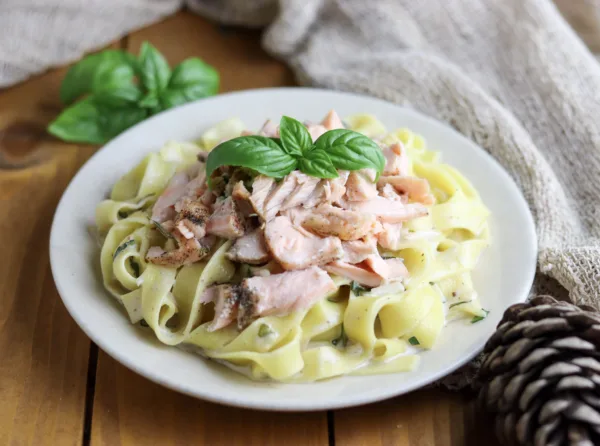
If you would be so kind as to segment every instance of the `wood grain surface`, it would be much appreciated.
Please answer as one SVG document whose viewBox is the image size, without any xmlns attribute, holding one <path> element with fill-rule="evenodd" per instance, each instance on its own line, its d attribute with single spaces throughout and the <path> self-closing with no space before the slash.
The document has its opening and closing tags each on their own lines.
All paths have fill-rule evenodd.
<svg viewBox="0 0 600 446">
<path fill-rule="evenodd" d="M 90 342 L 70 317 L 59 298 L 51 275 L 48 252 L 50 226 L 56 205 L 67 183 L 81 165 L 93 152 L 93 148 L 60 143 L 46 134 L 45 127 L 60 109 L 57 92 L 65 70 L 56 70 L 0 93 L 0 250 L 1 317 L 0 329 L 0 445 L 81 444 L 84 421 L 87 368 Z"/>
<path fill-rule="evenodd" d="M 58 200 L 67 183 L 81 165 L 95 151 L 94 147 L 62 143 L 45 134 L 45 126 L 59 112 L 58 89 L 66 69 L 57 69 L 0 93 L 0 241 L 3 252 L 0 262 L 1 301 L 3 309 L 0 330 L 0 350 L 4 354 L 0 366 L 0 444 L 21 445 L 227 445 L 342 445 L 457 446 L 494 445 L 489 425 L 480 422 L 469 397 L 436 389 L 423 390 L 385 402 L 327 413 L 274 413 L 230 408 L 190 398 L 159 386 L 125 368 L 92 345 L 68 315 L 57 294 L 49 269 L 48 240 L 52 216 Z M 293 85 L 294 79 L 289 69 L 266 54 L 260 47 L 260 34 L 256 31 L 222 28 L 188 12 L 181 12 L 167 20 L 131 34 L 115 44 L 136 52 L 143 40 L 150 40 L 173 64 L 191 56 L 199 56 L 221 72 L 221 92 L 262 87 Z"/>
</svg>

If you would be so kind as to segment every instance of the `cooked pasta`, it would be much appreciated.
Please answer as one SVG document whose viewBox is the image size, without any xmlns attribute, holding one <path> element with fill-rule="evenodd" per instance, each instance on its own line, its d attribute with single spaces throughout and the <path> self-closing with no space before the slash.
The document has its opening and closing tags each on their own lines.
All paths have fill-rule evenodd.
<svg viewBox="0 0 600 446">
<path fill-rule="evenodd" d="M 452 320 L 475 322 L 486 316 L 472 283 L 471 273 L 489 242 L 488 211 L 473 186 L 455 169 L 441 162 L 439 153 L 428 149 L 423 138 L 405 128 L 387 133 L 382 123 L 371 115 L 357 115 L 343 119 L 347 127 L 375 139 L 383 147 L 398 144 L 406 159 L 405 171 L 399 176 L 427 180 L 427 197 L 400 192 L 398 202 L 406 206 L 418 198 L 426 212 L 400 223 L 375 222 L 376 251 L 356 264 L 334 262 L 294 270 L 296 274 L 311 270 L 317 278 L 332 282 L 307 306 L 293 304 L 285 311 L 271 309 L 244 322 L 230 323 L 231 311 L 240 313 L 243 304 L 239 301 L 209 299 L 208 294 L 232 291 L 215 285 L 229 284 L 240 287 L 250 278 L 273 277 L 289 273 L 271 245 L 262 261 L 244 263 L 231 254 L 238 238 L 211 235 L 210 230 L 191 236 L 184 231 L 195 231 L 175 212 L 183 212 L 169 195 L 184 189 L 204 166 L 196 160 L 223 141 L 241 135 L 245 128 L 238 119 L 228 120 L 207 131 L 196 144 L 169 142 L 157 153 L 151 153 L 115 184 L 109 198 L 98 205 L 96 214 L 97 226 L 103 238 L 100 260 L 104 286 L 124 307 L 132 324 L 147 326 L 162 343 L 194 350 L 243 372 L 253 379 L 270 379 L 287 382 L 304 382 L 351 374 L 362 375 L 409 371 L 418 366 L 420 349 L 433 349 L 446 323 Z M 167 255 L 192 242 L 205 251 L 197 259 L 168 264 Z M 409 272 L 399 279 L 383 279 L 375 274 L 381 261 L 404 267 Z M 318 235 L 308 234 L 308 238 L 324 245 L 329 239 L 317 231 Z M 374 286 L 356 279 L 354 273 L 379 280 Z M 383 176 L 377 182 L 380 197 L 387 182 L 397 184 Z M 397 230 L 394 241 L 382 238 L 382 231 Z M 198 196 L 210 197 L 210 191 L 202 180 Z M 216 203 L 231 194 L 231 187 L 221 185 L 225 191 Z M 171 218 L 157 219 L 158 211 L 171 212 Z M 266 232 L 273 220 L 259 221 Z M 341 244 L 346 250 L 352 240 L 342 240 Z M 177 174 L 188 179 L 177 184 Z M 170 203 L 166 209 L 158 209 L 161 203 Z M 328 185 L 325 179 L 312 183 Z M 346 195 L 352 186 L 346 183 Z"/>
</svg>

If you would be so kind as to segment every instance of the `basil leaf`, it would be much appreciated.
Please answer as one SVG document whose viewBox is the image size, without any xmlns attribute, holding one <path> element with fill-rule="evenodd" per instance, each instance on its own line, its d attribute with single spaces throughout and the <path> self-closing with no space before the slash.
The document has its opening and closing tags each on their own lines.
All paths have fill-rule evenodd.
<svg viewBox="0 0 600 446">
<path fill-rule="evenodd" d="M 283 149 L 275 142 L 269 138 L 260 136 L 246 136 L 235 138 L 220 144 L 209 152 L 206 164 L 206 172 L 207 178 L 210 178 L 212 173 L 220 166 L 232 166 L 249 168 L 267 176 L 276 178 L 280 178 L 290 173 L 296 168 L 297 162 L 293 157 L 283 151 Z"/>
<path fill-rule="evenodd" d="M 300 122 L 292 118 L 283 115 L 280 121 L 280 138 L 281 144 L 286 152 L 291 155 L 300 156 L 312 147 L 312 139 L 310 134 L 304 125 Z"/>
<path fill-rule="evenodd" d="M 337 129 L 326 132 L 315 141 L 315 149 L 323 150 L 327 153 L 333 164 L 337 169 L 348 170 L 357 170 L 365 168 L 372 168 L 377 170 L 377 179 L 385 167 L 385 159 L 379 146 L 373 141 L 367 137 L 359 133 L 345 129 Z"/>
<path fill-rule="evenodd" d="M 110 90 L 104 90 L 94 95 L 96 102 L 110 106 L 120 107 L 130 105 L 138 102 L 141 98 L 143 93 L 139 87 L 133 84 L 130 84 Z"/>
<path fill-rule="evenodd" d="M 164 89 L 168 84 L 171 73 L 170 67 L 166 60 L 158 50 L 148 42 L 144 42 L 141 47 L 139 58 L 140 70 L 140 75 L 143 85 L 150 91 L 159 91 Z"/>
<path fill-rule="evenodd" d="M 48 127 L 48 132 L 66 141 L 99 144 L 106 142 L 126 129 L 146 118 L 147 112 L 132 105 L 125 107 L 113 107 L 100 103 L 93 97 L 88 97 L 63 111 Z"/>
<path fill-rule="evenodd" d="M 160 95 L 160 101 L 161 105 L 164 110 L 195 100 L 216 94 L 219 87 L 219 75 L 215 69 L 198 58 L 189 58 L 176 66 L 170 79 L 167 88 Z"/>
<path fill-rule="evenodd" d="M 61 85 L 60 92 L 61 101 L 66 104 L 71 103 L 84 94 L 115 90 L 132 84 L 136 72 L 137 62 L 134 56 L 121 50 L 106 50 L 99 53 L 88 55 L 69 69 Z"/>
<path fill-rule="evenodd" d="M 298 167 L 302 172 L 314 177 L 321 178 L 335 178 L 339 176 L 337 171 L 333 165 L 326 152 L 322 150 L 316 149 L 306 153 L 303 157 L 298 160 Z"/>
</svg>

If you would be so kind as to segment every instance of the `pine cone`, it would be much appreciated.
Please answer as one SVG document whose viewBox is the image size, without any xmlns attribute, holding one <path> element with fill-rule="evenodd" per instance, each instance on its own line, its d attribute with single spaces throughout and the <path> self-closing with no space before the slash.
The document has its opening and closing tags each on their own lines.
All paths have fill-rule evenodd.
<svg viewBox="0 0 600 446">
<path fill-rule="evenodd" d="M 488 341 L 484 349 L 485 356 L 478 378 L 480 384 L 479 403 L 494 415 L 497 435 L 503 444 L 514 445 L 553 446 L 565 445 L 592 446 L 600 444 L 600 315 L 591 307 L 580 307 L 545 296 L 539 296 L 526 303 L 514 305 L 507 310 L 495 333 Z"/>
</svg>

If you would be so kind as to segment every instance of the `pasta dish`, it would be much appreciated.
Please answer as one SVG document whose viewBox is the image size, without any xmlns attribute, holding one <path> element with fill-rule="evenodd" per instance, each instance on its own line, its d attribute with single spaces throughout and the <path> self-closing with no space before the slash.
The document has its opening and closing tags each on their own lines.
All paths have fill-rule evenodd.
<svg viewBox="0 0 600 446">
<path fill-rule="evenodd" d="M 428 149 L 423 138 L 407 129 L 389 131 L 373 116 L 360 114 L 342 119 L 332 110 L 320 123 L 302 122 L 284 116 L 278 124 L 268 120 L 258 132 L 248 131 L 238 118 L 228 119 L 207 130 L 197 142 L 171 142 L 145 158 L 114 185 L 109 198 L 97 205 L 96 220 L 102 243 L 100 258 L 104 286 L 124 307 L 131 322 L 150 329 L 162 343 L 194 351 L 222 363 L 256 380 L 268 379 L 286 382 L 308 382 L 343 375 L 377 374 L 410 371 L 418 366 L 420 351 L 433 348 L 447 322 L 474 324 L 487 316 L 472 284 L 471 273 L 489 242 L 488 211 L 471 183 L 454 168 L 441 162 L 439 153 Z"/>
</svg>

